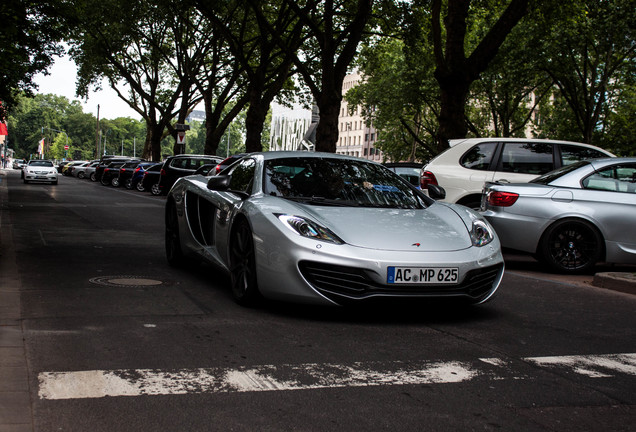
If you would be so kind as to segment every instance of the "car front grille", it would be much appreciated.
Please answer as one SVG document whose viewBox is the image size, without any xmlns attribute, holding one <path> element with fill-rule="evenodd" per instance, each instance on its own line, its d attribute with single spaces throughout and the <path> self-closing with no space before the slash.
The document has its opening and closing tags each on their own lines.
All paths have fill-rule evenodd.
<svg viewBox="0 0 636 432">
<path fill-rule="evenodd" d="M 451 297 L 462 296 L 477 301 L 490 293 L 503 269 L 503 264 L 469 271 L 462 282 L 456 285 L 430 285 L 410 286 L 377 284 L 370 276 L 368 270 L 352 267 L 327 265 L 327 264 L 308 261 L 301 261 L 299 267 L 302 275 L 316 290 L 328 298 L 339 303 L 349 300 L 360 300 L 380 296 L 403 297 Z"/>
</svg>

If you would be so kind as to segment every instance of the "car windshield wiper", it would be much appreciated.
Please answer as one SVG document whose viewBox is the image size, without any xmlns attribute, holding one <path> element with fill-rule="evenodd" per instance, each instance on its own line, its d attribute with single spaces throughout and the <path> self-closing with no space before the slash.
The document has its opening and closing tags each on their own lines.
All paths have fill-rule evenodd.
<svg viewBox="0 0 636 432">
<path fill-rule="evenodd" d="M 348 200 L 334 199 L 328 199 L 323 197 L 315 196 L 310 197 L 292 196 L 283 197 L 289 200 L 306 204 L 320 205 L 329 206 L 354 207 L 358 207 L 359 203 L 355 201 Z"/>
</svg>

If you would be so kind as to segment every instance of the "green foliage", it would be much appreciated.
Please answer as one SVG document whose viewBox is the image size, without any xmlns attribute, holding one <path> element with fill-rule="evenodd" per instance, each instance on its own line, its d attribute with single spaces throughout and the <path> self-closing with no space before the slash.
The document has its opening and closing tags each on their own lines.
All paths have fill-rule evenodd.
<svg viewBox="0 0 636 432">
<path fill-rule="evenodd" d="M 15 103 L 15 97 L 22 91 L 30 93 L 37 89 L 32 81 L 36 74 L 45 71 L 52 63 L 52 56 L 60 54 L 61 50 L 58 42 L 62 37 L 62 31 L 56 12 L 57 1 L 25 0 L 10 0 L 2 2 L 0 9 L 0 100 L 10 107 Z M 0 107 L 0 118 L 6 117 L 5 109 Z"/>
</svg>

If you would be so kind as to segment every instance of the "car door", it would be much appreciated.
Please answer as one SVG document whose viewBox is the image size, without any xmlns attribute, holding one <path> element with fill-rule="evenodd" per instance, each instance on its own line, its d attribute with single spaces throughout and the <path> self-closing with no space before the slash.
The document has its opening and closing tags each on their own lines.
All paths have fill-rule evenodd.
<svg viewBox="0 0 636 432">
<path fill-rule="evenodd" d="M 633 225 L 636 220 L 636 164 L 616 164 L 598 171 L 582 180 L 582 189 L 574 191 L 574 198 L 578 205 L 590 218 L 596 222 L 606 241 L 606 252 L 608 261 L 618 263 L 636 263 L 636 230 Z"/>
<path fill-rule="evenodd" d="M 205 197 L 215 209 L 214 227 L 215 249 L 214 254 L 217 254 L 223 262 L 228 262 L 228 251 L 232 223 L 246 201 L 252 192 L 256 170 L 256 161 L 251 158 L 247 158 L 235 165 L 227 172 L 231 177 L 228 191 L 209 191 Z"/>
</svg>

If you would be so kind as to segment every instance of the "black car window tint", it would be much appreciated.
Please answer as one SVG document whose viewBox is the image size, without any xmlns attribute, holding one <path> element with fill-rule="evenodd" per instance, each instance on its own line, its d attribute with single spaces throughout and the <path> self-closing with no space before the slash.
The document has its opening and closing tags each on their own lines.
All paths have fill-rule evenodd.
<svg viewBox="0 0 636 432">
<path fill-rule="evenodd" d="M 231 177 L 230 185 L 230 189 L 233 190 L 251 193 L 251 187 L 252 187 L 256 164 L 253 159 L 245 159 L 239 163 L 236 167 L 234 167 L 230 173 Z"/>
<path fill-rule="evenodd" d="M 590 159 L 607 157 L 607 155 L 597 150 L 585 147 L 573 145 L 562 144 L 560 145 L 561 151 L 562 165 L 569 165 L 578 161 L 583 160 Z"/>
<path fill-rule="evenodd" d="M 502 153 L 501 171 L 515 173 L 540 175 L 548 172 L 554 170 L 553 155 L 554 145 L 546 143 L 505 143 Z"/>
<path fill-rule="evenodd" d="M 173 159 L 172 163 L 170 164 L 173 168 L 182 169 L 186 168 L 186 164 L 188 161 L 188 159 L 180 158 L 176 159 Z"/>
<path fill-rule="evenodd" d="M 465 168 L 477 170 L 488 170 L 494 154 L 497 144 L 493 142 L 489 143 L 482 143 L 473 147 L 461 157 L 460 164 Z"/>
</svg>

